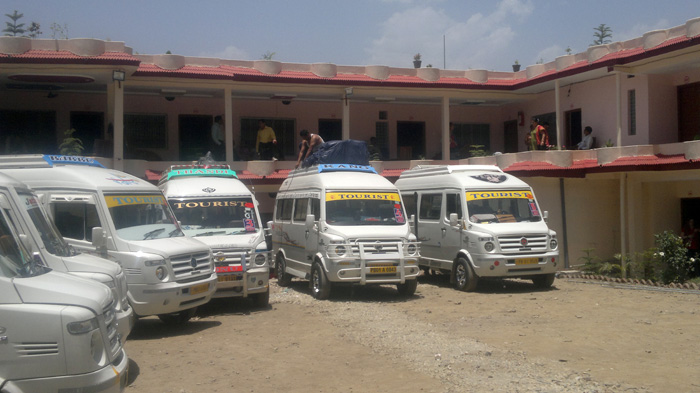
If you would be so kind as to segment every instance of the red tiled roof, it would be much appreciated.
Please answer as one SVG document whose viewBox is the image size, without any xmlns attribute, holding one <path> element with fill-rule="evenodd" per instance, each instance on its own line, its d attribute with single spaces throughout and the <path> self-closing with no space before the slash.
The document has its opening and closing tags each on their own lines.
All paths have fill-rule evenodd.
<svg viewBox="0 0 700 393">
<path fill-rule="evenodd" d="M 31 63 L 54 64 L 93 64 L 116 65 L 130 65 L 137 66 L 141 63 L 139 59 L 127 53 L 121 52 L 105 52 L 97 56 L 80 56 L 68 51 L 30 50 L 21 54 L 8 54 L 0 53 L 0 63 Z"/>
<path fill-rule="evenodd" d="M 661 155 L 629 156 L 621 157 L 607 164 L 599 165 L 596 159 L 580 160 L 574 161 L 572 165 L 568 167 L 561 167 L 545 162 L 524 161 L 516 163 L 504 169 L 504 172 L 527 176 L 568 177 L 583 177 L 589 173 L 614 172 L 639 171 L 652 171 L 685 169 L 700 168 L 700 162 L 685 159 L 683 154 L 677 155 Z"/>
</svg>

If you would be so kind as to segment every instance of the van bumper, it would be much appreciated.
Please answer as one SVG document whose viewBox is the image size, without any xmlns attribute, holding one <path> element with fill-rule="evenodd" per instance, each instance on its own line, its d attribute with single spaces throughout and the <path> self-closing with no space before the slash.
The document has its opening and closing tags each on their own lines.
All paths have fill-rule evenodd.
<svg viewBox="0 0 700 393">
<path fill-rule="evenodd" d="M 129 288 L 128 297 L 135 314 L 139 316 L 144 316 L 175 313 L 196 307 L 207 303 L 211 298 L 216 289 L 217 277 L 216 273 L 212 273 L 199 280 L 182 284 L 175 282 L 169 282 L 158 284 L 129 284 Z"/>
<path fill-rule="evenodd" d="M 267 291 L 269 287 L 269 267 L 255 268 L 249 269 L 245 272 L 225 273 L 217 273 L 218 279 L 216 292 L 212 296 L 213 298 L 236 297 L 246 297 L 252 294 L 263 293 Z M 226 277 L 237 277 L 233 280 Z"/>
<path fill-rule="evenodd" d="M 117 322 L 117 329 L 118 333 L 121 338 L 121 343 L 124 344 L 133 327 L 135 323 L 135 317 L 134 312 L 132 307 L 128 307 L 128 309 L 124 311 L 121 311 L 116 314 Z"/>
<path fill-rule="evenodd" d="M 332 282 L 343 282 L 359 284 L 393 284 L 402 283 L 408 280 L 417 278 L 420 273 L 418 263 L 418 257 L 406 259 L 403 265 L 397 261 L 388 260 L 375 264 L 362 264 L 361 261 L 357 261 L 353 264 L 359 267 L 345 265 L 331 262 L 327 264 L 328 270 L 328 279 Z M 395 272 L 391 273 L 373 273 L 371 268 L 388 266 L 389 265 L 395 266 Z"/>
<path fill-rule="evenodd" d="M 534 255 L 517 256 L 498 254 L 471 254 L 472 264 L 475 272 L 478 277 L 512 277 L 514 278 L 545 274 L 553 274 L 558 270 L 559 262 L 559 255 L 557 251 L 553 251 Z M 530 260 L 532 258 L 536 258 L 537 262 Z"/>
<path fill-rule="evenodd" d="M 109 365 L 91 373 L 76 375 L 65 375 L 52 377 L 20 380 L 12 381 L 7 381 L 1 388 L 2 392 L 17 393 L 82 392 L 109 393 L 119 393 L 124 391 L 128 381 L 128 366 L 129 360 L 122 348 L 120 358 L 118 362 Z"/>
</svg>

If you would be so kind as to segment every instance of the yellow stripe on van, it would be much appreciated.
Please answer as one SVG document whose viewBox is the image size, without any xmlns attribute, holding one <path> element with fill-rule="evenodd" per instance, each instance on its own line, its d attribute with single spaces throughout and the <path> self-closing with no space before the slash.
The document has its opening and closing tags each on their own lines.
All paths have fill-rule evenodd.
<svg viewBox="0 0 700 393">
<path fill-rule="evenodd" d="M 356 200 L 377 200 L 400 201 L 399 194 L 397 193 L 364 193 L 354 192 L 350 193 L 338 192 L 331 193 L 326 193 L 326 201 Z"/>
<path fill-rule="evenodd" d="M 467 192 L 466 197 L 467 201 L 490 199 L 520 198 L 525 199 L 534 199 L 533 194 L 529 191 L 481 191 L 477 192 Z"/>
<path fill-rule="evenodd" d="M 105 196 L 105 198 L 108 208 L 119 206 L 133 205 L 148 204 L 165 204 L 165 200 L 163 196 L 155 195 L 122 195 L 120 196 Z"/>
</svg>

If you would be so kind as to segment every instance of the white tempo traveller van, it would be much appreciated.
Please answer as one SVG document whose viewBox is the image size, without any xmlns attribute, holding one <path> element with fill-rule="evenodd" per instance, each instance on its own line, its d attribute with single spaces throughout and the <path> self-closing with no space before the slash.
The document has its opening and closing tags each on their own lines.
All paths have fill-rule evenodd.
<svg viewBox="0 0 700 393">
<path fill-rule="evenodd" d="M 258 210 L 258 201 L 227 164 L 212 164 L 210 165 L 181 165 L 173 166 L 162 175 L 159 185 L 175 214 L 184 232 L 211 247 L 214 257 L 218 281 L 214 297 L 252 297 L 257 306 L 263 307 L 269 304 L 269 253 Z"/>
<path fill-rule="evenodd" d="M 55 271 L 65 272 L 81 277 L 93 279 L 106 285 L 111 289 L 115 300 L 114 304 L 120 338 L 123 342 L 130 332 L 133 325 L 133 311 L 127 300 L 127 285 L 125 275 L 121 267 L 117 263 L 91 255 L 78 253 L 70 246 L 63 239 L 39 202 L 35 193 L 24 184 L 5 174 L 0 169 L 0 207 L 6 214 L 15 231 L 33 242 L 33 249 L 38 251 L 48 267 Z"/>
<path fill-rule="evenodd" d="M 30 243 L 23 234 L 23 240 L 19 243 L 3 208 L 0 212 L 0 391 L 5 393 L 82 392 L 121 392 L 126 387 L 128 360 L 118 336 L 114 308 L 115 299 L 108 287 L 95 281 L 53 271 L 43 265 L 40 254 L 31 255 Z"/>
<path fill-rule="evenodd" d="M 309 279 L 313 296 L 318 299 L 329 298 L 332 285 L 337 283 L 366 284 L 396 284 L 400 294 L 409 296 L 414 294 L 417 286 L 419 246 L 410 230 L 399 193 L 394 185 L 376 172 L 371 166 L 343 164 L 321 164 L 307 168 L 294 170 L 282 184 L 277 195 L 272 225 L 272 239 L 276 273 L 279 285 L 288 286 L 292 277 Z"/>
<path fill-rule="evenodd" d="M 216 277 L 210 248 L 202 243 L 184 235 L 162 193 L 157 187 L 143 180 L 122 172 L 105 168 L 98 162 L 90 158 L 70 156 L 19 155 L 15 156 L 0 156 L 0 170 L 22 181 L 34 189 L 65 239 L 79 251 L 100 255 L 106 254 L 120 263 L 125 272 L 128 286 L 128 300 L 137 316 L 158 315 L 164 322 L 184 322 L 193 315 L 197 306 L 207 303 L 216 289 Z"/>
<path fill-rule="evenodd" d="M 414 233 L 421 242 L 421 267 L 449 273 L 456 289 L 468 291 L 475 290 L 479 277 L 504 278 L 529 278 L 538 287 L 550 287 L 553 283 L 559 257 L 556 233 L 548 228 L 545 222 L 547 212 L 542 213 L 530 186 L 519 179 L 503 172 L 495 166 L 458 165 L 452 166 L 428 166 L 414 168 L 403 172 L 396 183 L 411 215 Z"/>
</svg>

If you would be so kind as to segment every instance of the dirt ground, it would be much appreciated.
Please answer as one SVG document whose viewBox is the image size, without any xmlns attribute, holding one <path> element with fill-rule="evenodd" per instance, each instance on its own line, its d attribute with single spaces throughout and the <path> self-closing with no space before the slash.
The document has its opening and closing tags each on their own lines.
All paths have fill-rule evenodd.
<svg viewBox="0 0 700 393">
<path fill-rule="evenodd" d="M 200 308 L 196 317 L 184 326 L 166 326 L 156 318 L 139 319 L 125 346 L 130 360 L 128 392 L 383 392 L 399 390 L 417 392 L 700 392 L 700 291 L 667 290 L 564 278 L 556 280 L 552 290 L 537 290 L 528 281 L 510 280 L 481 283 L 476 293 L 464 293 L 451 289 L 445 276 L 421 277 L 416 295 L 407 299 L 399 297 L 394 287 L 336 288 L 329 301 L 315 301 L 310 295 L 307 282 L 295 280 L 290 288 L 279 288 L 272 279 L 270 308 L 257 309 L 244 299 L 218 299 Z"/>
</svg>

